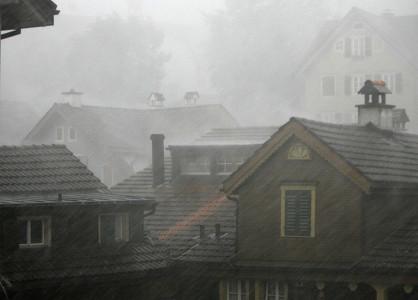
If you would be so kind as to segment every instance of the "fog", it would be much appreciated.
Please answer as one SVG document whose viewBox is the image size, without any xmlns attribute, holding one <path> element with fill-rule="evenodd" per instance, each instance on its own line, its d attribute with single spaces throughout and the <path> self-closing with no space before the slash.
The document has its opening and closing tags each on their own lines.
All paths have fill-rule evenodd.
<svg viewBox="0 0 418 300">
<path fill-rule="evenodd" d="M 55 19 L 55 26 L 23 30 L 21 35 L 2 41 L 2 100 L 26 102 L 39 118 L 56 102 L 62 101 L 61 93 L 72 88 L 84 92 L 83 104 L 138 108 L 146 107 L 147 97 L 152 92 L 159 92 L 165 95 L 167 107 L 182 104 L 184 92 L 197 90 L 201 96 L 198 104 L 221 103 L 244 125 L 279 125 L 293 115 L 306 115 L 300 104 L 300 83 L 295 75 L 312 42 L 326 22 L 344 17 L 353 6 L 377 15 L 389 11 L 396 15 L 418 14 L 418 4 L 416 0 L 390 1 L 363 0 L 339 1 L 335 0 L 261 1 L 184 0 L 102 1 L 61 0 L 56 1 L 61 12 Z"/>
</svg>

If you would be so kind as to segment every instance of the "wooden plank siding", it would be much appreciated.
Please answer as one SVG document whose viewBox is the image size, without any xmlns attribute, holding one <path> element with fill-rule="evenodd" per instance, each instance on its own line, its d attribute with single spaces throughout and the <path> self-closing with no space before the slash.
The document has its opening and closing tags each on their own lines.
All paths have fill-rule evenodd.
<svg viewBox="0 0 418 300">
<path fill-rule="evenodd" d="M 362 211 L 361 201 L 363 194 L 359 187 L 332 166 L 315 152 L 311 151 L 311 160 L 287 160 L 287 152 L 289 147 L 295 143 L 302 143 L 299 139 L 292 137 L 256 171 L 238 191 L 240 211 L 239 218 L 238 260 L 265 261 L 309 261 L 316 262 L 324 260 L 331 262 L 345 262 L 353 261 L 361 255 L 362 251 L 361 221 Z M 290 237 L 280 237 L 281 209 L 281 185 L 298 183 L 316 187 L 315 236 L 298 238 Z"/>
</svg>

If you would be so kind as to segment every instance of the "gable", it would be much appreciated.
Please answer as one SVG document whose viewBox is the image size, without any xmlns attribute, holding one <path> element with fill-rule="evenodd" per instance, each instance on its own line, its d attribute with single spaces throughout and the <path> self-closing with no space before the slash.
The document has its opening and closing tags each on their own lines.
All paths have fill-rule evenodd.
<svg viewBox="0 0 418 300">
<path fill-rule="evenodd" d="M 281 128 L 248 160 L 223 183 L 223 190 L 228 194 L 232 194 L 250 177 L 273 155 L 288 141 L 292 138 L 296 138 L 310 149 L 316 153 L 341 173 L 348 178 L 364 192 L 369 193 L 371 183 L 360 171 L 355 168 L 331 148 L 308 130 L 296 119 L 292 118 L 288 123 Z"/>
</svg>

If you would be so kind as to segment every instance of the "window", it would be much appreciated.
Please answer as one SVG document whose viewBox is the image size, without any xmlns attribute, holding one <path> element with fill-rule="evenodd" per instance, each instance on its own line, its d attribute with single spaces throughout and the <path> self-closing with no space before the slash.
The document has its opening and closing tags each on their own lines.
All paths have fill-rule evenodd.
<svg viewBox="0 0 418 300">
<path fill-rule="evenodd" d="M 68 130 L 68 135 L 69 141 L 76 141 L 77 139 L 77 134 L 75 128 L 71 127 L 69 127 Z"/>
<path fill-rule="evenodd" d="M 181 172 L 182 174 L 193 175 L 209 175 L 210 173 L 210 159 L 208 156 L 200 155 L 191 155 L 187 157 L 186 157 L 181 160 Z"/>
<path fill-rule="evenodd" d="M 324 76 L 321 82 L 322 96 L 335 96 L 336 92 L 335 76 Z"/>
<path fill-rule="evenodd" d="M 230 155 L 226 154 L 222 155 L 216 159 L 216 173 L 220 175 L 226 175 L 230 174 L 236 170 L 239 166 L 243 164 L 244 160 L 243 158 L 238 156 L 231 153 Z"/>
<path fill-rule="evenodd" d="M 227 300 L 249 300 L 249 281 L 247 280 L 231 280 L 227 282 Z"/>
<path fill-rule="evenodd" d="M 39 247 L 48 246 L 50 243 L 50 217 L 24 217 L 18 219 L 19 237 L 19 247 L 22 248 Z"/>
<path fill-rule="evenodd" d="M 366 76 L 357 74 L 352 76 L 352 94 L 356 95 L 361 88 L 363 87 L 365 81 L 365 77 Z"/>
<path fill-rule="evenodd" d="M 56 130 L 56 142 L 64 142 L 64 128 L 62 127 L 57 127 Z"/>
<path fill-rule="evenodd" d="M 99 231 L 99 244 L 106 244 L 125 241 L 129 241 L 129 218 L 128 214 L 124 213 L 118 214 L 104 214 L 99 216 L 99 225 L 98 223 Z"/>
<path fill-rule="evenodd" d="M 362 35 L 353 36 L 351 37 L 347 37 L 345 40 L 345 56 L 348 57 L 358 57 L 358 58 L 362 57 L 371 56 L 372 54 L 372 40 L 371 36 L 366 36 L 362 34 Z"/>
<path fill-rule="evenodd" d="M 315 237 L 315 206 L 316 202 L 315 197 L 315 187 L 302 185 L 295 185 L 291 186 L 282 186 L 281 191 L 281 236 L 286 237 Z"/>
<path fill-rule="evenodd" d="M 276 281 L 267 281 L 266 283 L 265 296 L 265 300 L 286 300 L 287 298 L 288 293 L 287 289 L 287 285 Z"/>
</svg>

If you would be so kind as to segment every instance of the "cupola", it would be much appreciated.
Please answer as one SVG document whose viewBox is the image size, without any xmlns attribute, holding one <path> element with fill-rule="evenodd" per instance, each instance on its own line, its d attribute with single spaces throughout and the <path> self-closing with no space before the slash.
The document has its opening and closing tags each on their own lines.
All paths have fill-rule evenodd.
<svg viewBox="0 0 418 300">
<path fill-rule="evenodd" d="M 392 93 L 387 87 L 384 81 L 380 80 L 375 81 L 367 80 L 364 85 L 360 90 L 358 94 L 364 95 L 364 104 L 355 106 L 358 108 L 358 124 L 362 126 L 372 123 L 379 128 L 393 130 L 393 111 L 396 106 L 386 104 L 386 95 Z"/>
<path fill-rule="evenodd" d="M 62 92 L 62 94 L 64 98 L 64 102 L 66 102 L 75 107 L 81 107 L 82 103 L 82 97 L 83 93 L 81 92 L 76 91 L 74 88 L 71 88 L 70 90 L 66 92 Z"/>
<path fill-rule="evenodd" d="M 186 92 L 184 96 L 185 105 L 196 105 L 197 103 L 197 101 L 200 97 L 199 93 L 196 91 L 188 91 L 190 92 Z"/>
</svg>

